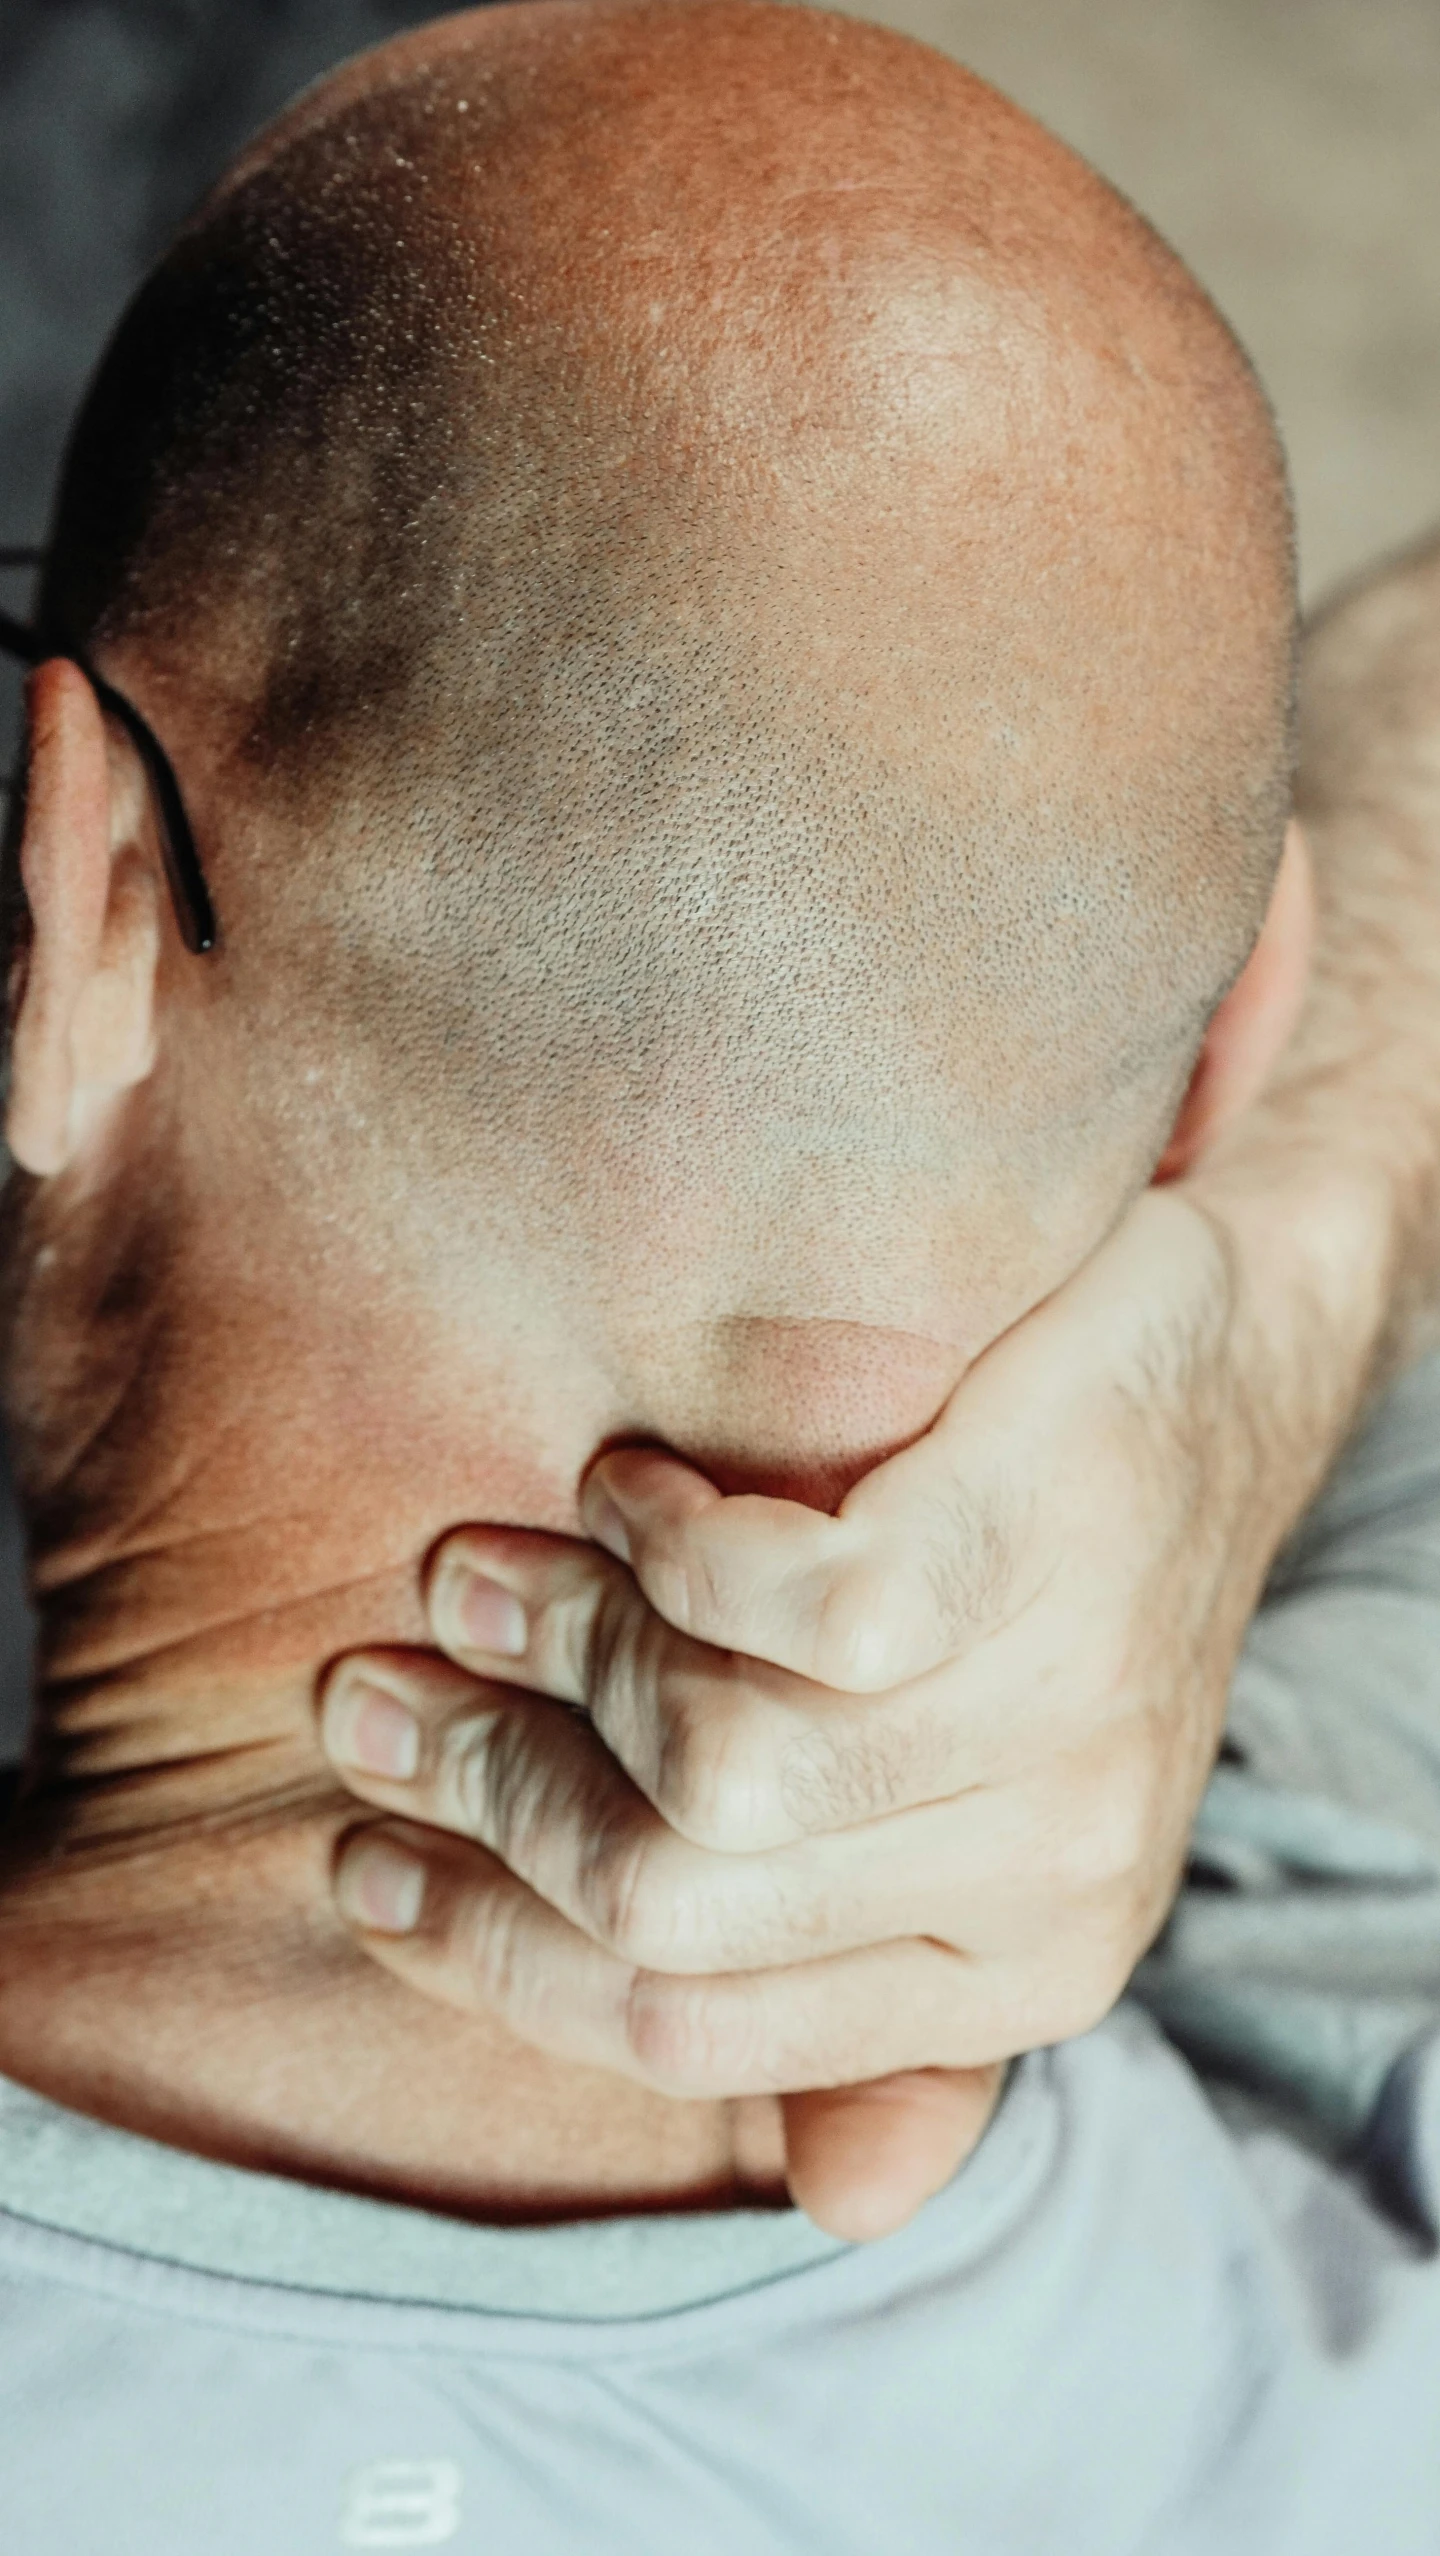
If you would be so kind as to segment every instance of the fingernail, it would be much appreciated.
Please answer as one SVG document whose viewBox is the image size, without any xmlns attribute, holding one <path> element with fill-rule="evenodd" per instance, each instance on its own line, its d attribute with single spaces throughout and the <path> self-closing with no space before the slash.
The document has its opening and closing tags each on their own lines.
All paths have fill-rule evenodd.
<svg viewBox="0 0 1440 2556">
<path fill-rule="evenodd" d="M 585 1488 L 582 1501 L 583 1520 L 592 1539 L 627 1564 L 632 1560 L 627 1525 L 619 1508 L 606 1488 L 597 1480 Z"/>
<path fill-rule="evenodd" d="M 420 1761 L 420 1727 L 414 1715 L 391 1694 L 375 1686 L 358 1682 L 340 1685 L 327 1696 L 322 1721 L 322 1742 L 333 1762 L 384 1778 L 406 1782 L 416 1775 Z"/>
<path fill-rule="evenodd" d="M 412 1932 L 419 1920 L 424 1897 L 426 1874 L 419 1860 L 389 1839 L 364 1836 L 344 1850 L 336 1872 L 335 1893 L 341 1912 L 355 1925 L 396 1935 Z"/>
<path fill-rule="evenodd" d="M 524 1653 L 529 1633 L 525 1608 L 513 1592 L 478 1572 L 462 1569 L 456 1573 L 455 1607 L 467 1646 L 496 1655 L 518 1657 Z"/>
</svg>

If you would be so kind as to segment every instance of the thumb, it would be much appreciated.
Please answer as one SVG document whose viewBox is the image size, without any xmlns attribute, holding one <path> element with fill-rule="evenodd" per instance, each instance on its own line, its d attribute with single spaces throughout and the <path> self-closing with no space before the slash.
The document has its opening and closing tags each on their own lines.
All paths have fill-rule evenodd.
<svg viewBox="0 0 1440 2556">
<path fill-rule="evenodd" d="M 794 2094 L 783 2098 L 788 2180 L 793 2200 L 823 2231 L 861 2243 L 897 2231 L 950 2179 L 978 2143 L 994 2109 L 1004 2078 L 1002 2066 L 977 2069 L 913 2071 L 855 2086 Z"/>
</svg>

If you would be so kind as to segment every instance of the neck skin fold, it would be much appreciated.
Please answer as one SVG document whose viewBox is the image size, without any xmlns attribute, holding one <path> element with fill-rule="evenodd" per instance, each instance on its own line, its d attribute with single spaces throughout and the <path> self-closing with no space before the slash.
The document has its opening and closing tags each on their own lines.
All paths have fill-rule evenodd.
<svg viewBox="0 0 1440 2556">
<path fill-rule="evenodd" d="M 225 2160 L 471 2217 L 542 2217 L 661 2207 L 715 2207 L 782 2198 L 779 2120 L 770 2104 L 676 2104 L 529 2049 L 492 2018 L 469 2019 L 421 2000 L 365 1959 L 331 1911 L 330 1872 L 336 1840 L 358 1813 L 335 1785 L 314 1738 L 312 1696 L 320 1667 L 378 1617 L 416 1639 L 423 1630 L 413 1578 L 400 1570 L 234 1618 L 92 1675 L 65 1676 L 67 1619 L 63 1592 L 48 1601 L 41 1626 L 51 1668 L 42 1690 L 35 1777 L 9 1832 L 0 1911 L 0 2069 L 62 2102 L 151 2137 Z M 304 1643 L 304 1659 L 262 1664 Z"/>
<path fill-rule="evenodd" d="M 148 1391 L 148 1456 L 131 1498 L 117 1497 L 124 1419 L 112 1419 L 109 1459 L 93 1437 L 70 1475 L 71 1497 L 41 1504 L 35 1555 L 41 1614 L 38 1737 L 30 1780 L 7 1837 L 0 1893 L 0 2069 L 63 2103 L 145 2135 L 230 2162 L 465 2216 L 537 2218 L 783 2200 L 779 2116 L 773 2104 L 679 2104 L 528 2049 L 498 2023 L 426 2004 L 365 1959 L 331 1910 L 330 1871 L 336 1840 L 358 1812 L 335 1785 L 316 1740 L 312 1697 L 323 1665 L 355 1642 L 424 1640 L 420 1566 L 442 1525 L 470 1513 L 573 1529 L 574 1494 L 532 1466 L 457 1459 L 453 1421 L 443 1438 L 417 1409 L 401 1431 L 375 1404 L 376 1341 L 358 1359 L 332 1360 L 329 1426 L 311 1361 L 296 1343 L 309 1394 L 295 1403 L 272 1347 L 261 1408 L 222 1392 L 203 1432 L 211 1461 L 192 1464 Z M 306 1414 L 303 1431 L 274 1426 L 285 1400 Z M 490 1408 L 490 1446 L 517 1413 Z"/>
</svg>

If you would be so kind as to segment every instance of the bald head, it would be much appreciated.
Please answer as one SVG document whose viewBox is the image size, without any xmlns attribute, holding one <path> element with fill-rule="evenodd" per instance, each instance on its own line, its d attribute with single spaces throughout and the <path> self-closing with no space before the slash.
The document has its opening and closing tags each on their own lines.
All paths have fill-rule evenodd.
<svg viewBox="0 0 1440 2556">
<path fill-rule="evenodd" d="M 1155 1158 L 1206 1018 L 1255 936 L 1278 853 L 1286 798 L 1291 586 L 1284 479 L 1262 398 L 1213 308 L 1141 220 L 1062 146 L 959 68 L 881 31 L 787 7 L 545 4 L 450 19 L 360 61 L 299 103 L 204 207 L 126 318 L 75 432 L 44 607 L 52 628 L 126 682 L 174 748 L 220 908 L 225 947 L 186 1017 L 213 1065 L 208 1099 L 327 1190 L 402 1229 L 424 1181 L 430 1238 L 475 1197 L 589 1266 L 665 1182 L 666 1224 L 718 1259 L 778 1224 L 824 1290 L 851 1247 L 884 1260 L 900 1194 L 928 1202 L 936 1259 L 954 1270 L 955 1217 L 983 1197 L 971 1265 L 1006 1231 L 1077 1220 L 1079 1191 L 1115 1204 Z"/>
</svg>

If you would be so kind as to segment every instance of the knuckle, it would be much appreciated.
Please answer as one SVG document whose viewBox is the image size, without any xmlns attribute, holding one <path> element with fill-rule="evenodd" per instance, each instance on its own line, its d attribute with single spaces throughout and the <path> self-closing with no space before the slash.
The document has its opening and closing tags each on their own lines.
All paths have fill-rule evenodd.
<svg viewBox="0 0 1440 2556">
<path fill-rule="evenodd" d="M 679 2096 L 698 2098 L 748 2090 L 747 2062 L 754 2066 L 742 2010 L 733 1995 L 718 1998 L 708 1983 L 683 1983 L 638 1973 L 627 2007 L 626 2028 L 630 2051 L 641 2072 L 660 2089 Z"/>
<path fill-rule="evenodd" d="M 865 1780 L 876 1773 L 868 1746 L 852 1733 L 846 1745 L 837 1730 L 815 1725 L 792 1742 L 782 1761 L 779 1780 L 780 1798 L 796 1828 L 807 1835 L 833 1828 L 856 1814 L 862 1803 L 874 1798 L 872 1786 Z"/>
<path fill-rule="evenodd" d="M 463 1905 L 463 1923 L 456 1931 L 455 1952 L 467 1983 L 478 2002 L 501 2013 L 513 2012 L 520 2000 L 522 1969 L 519 1894 L 509 1889 L 481 1886 L 467 1892 Z"/>
<path fill-rule="evenodd" d="M 851 1693 L 875 1693 L 928 1670 L 974 1636 L 1001 1621 L 1014 1593 L 1016 1521 L 997 1496 L 980 1497 L 952 1482 L 917 1499 L 908 1516 L 903 1544 L 892 1538 L 886 1551 L 853 1560 L 834 1575 L 816 1606 L 808 1673 L 823 1684 Z"/>
<path fill-rule="evenodd" d="M 924 1795 L 929 1785 L 939 1785 L 949 1757 L 936 1730 L 917 1724 L 911 1714 L 863 1709 L 837 1712 L 798 1733 L 784 1753 L 777 1776 L 778 1793 L 791 1823 L 802 1834 L 820 1833 L 862 1818 L 879 1816 Z"/>
<path fill-rule="evenodd" d="M 653 1599 L 658 1611 L 679 1629 L 703 1636 L 726 1619 L 728 1594 L 723 1574 L 704 1545 L 696 1549 L 682 1543 L 678 1549 L 656 1559 L 653 1570 Z"/>
<path fill-rule="evenodd" d="M 692 1536 L 681 1526 L 664 1545 L 654 1544 L 641 1558 L 636 1569 L 646 1596 L 656 1613 L 673 1628 L 700 1638 L 713 1638 L 713 1628 L 724 1623 L 730 1610 L 730 1596 L 723 1567 L 706 1540 Z"/>
<path fill-rule="evenodd" d="M 665 1548 L 647 1555 L 639 1574 L 650 1602 L 671 1626 L 695 1639 L 717 1647 L 764 1652 L 773 1596 L 769 1574 L 757 1575 L 752 1504 L 743 1495 L 689 1517 L 677 1525 Z"/>
<path fill-rule="evenodd" d="M 563 1834 L 575 1811 L 573 1775 L 563 1759 L 556 1765 L 538 1744 L 525 1712 L 503 1707 L 466 1717 L 446 1734 L 437 1788 L 450 1823 L 488 1849 L 515 1874 L 531 1875 L 545 1858 L 547 1846 Z"/>
<path fill-rule="evenodd" d="M 602 1621 L 615 1611 L 616 1590 L 588 1575 L 564 1586 L 539 1609 L 531 1640 L 531 1653 L 543 1671 L 546 1691 L 566 1698 L 588 1696 L 596 1662 L 607 1654 Z"/>
<path fill-rule="evenodd" d="M 594 1839 L 581 1878 L 581 1897 L 594 1938 L 629 1963 L 664 1969 L 676 1944 L 686 1933 L 686 1912 L 682 1896 L 668 1883 L 649 1840 L 613 1833 Z"/>
<path fill-rule="evenodd" d="M 1014 1573 L 1013 1532 L 996 1499 L 978 1496 L 954 1482 L 933 1493 L 924 1516 L 918 1520 L 921 1568 L 937 1631 L 947 1649 L 1002 1617 L 1010 1598 Z"/>
<path fill-rule="evenodd" d="M 577 1688 L 597 1716 L 632 1715 L 638 1695 L 643 1691 L 645 1668 L 653 1662 L 655 1623 L 643 1603 L 637 1603 L 633 1586 L 617 1578 L 606 1585 L 587 1615 L 576 1614 L 572 1620 L 573 1671 Z"/>
<path fill-rule="evenodd" d="M 904 1574 L 870 1565 L 853 1565 L 841 1571 L 823 1595 L 816 1614 L 807 1672 L 819 1683 L 844 1693 L 877 1692 L 896 1682 L 918 1650 L 916 1608 Z"/>
<path fill-rule="evenodd" d="M 591 1635 L 587 1685 L 592 1719 L 612 1750 L 630 1767 L 657 1809 L 679 1833 L 698 1843 L 720 1842 L 711 1832 L 726 1829 L 735 1808 L 729 1765 L 723 1681 L 713 1674 L 713 1663 L 697 1667 L 668 1625 L 645 1605 L 635 1605 L 632 1590 L 629 1604 L 607 1603 L 598 1612 Z"/>
<path fill-rule="evenodd" d="M 746 1717 L 709 1682 L 680 1672 L 663 1681 L 654 1787 L 655 1807 L 686 1841 L 716 1853 L 747 1853 L 771 1841 L 775 1828 L 775 1779 L 769 1750 Z"/>
<path fill-rule="evenodd" d="M 630 2050 L 641 2073 L 660 2090 L 683 2097 L 718 2099 L 771 2091 L 788 2091 L 843 2082 L 857 2070 L 857 2047 L 853 2029 L 837 2032 L 835 2016 L 785 1996 L 765 1974 L 679 1981 L 639 1971 L 633 1983 L 626 2015 Z"/>
<path fill-rule="evenodd" d="M 442 1733 L 434 1777 L 437 1806 L 449 1823 L 467 1835 L 487 1841 L 493 1824 L 490 1807 L 498 1759 L 504 1754 L 497 1745 L 496 1714 L 482 1712 L 457 1719 Z"/>
</svg>

